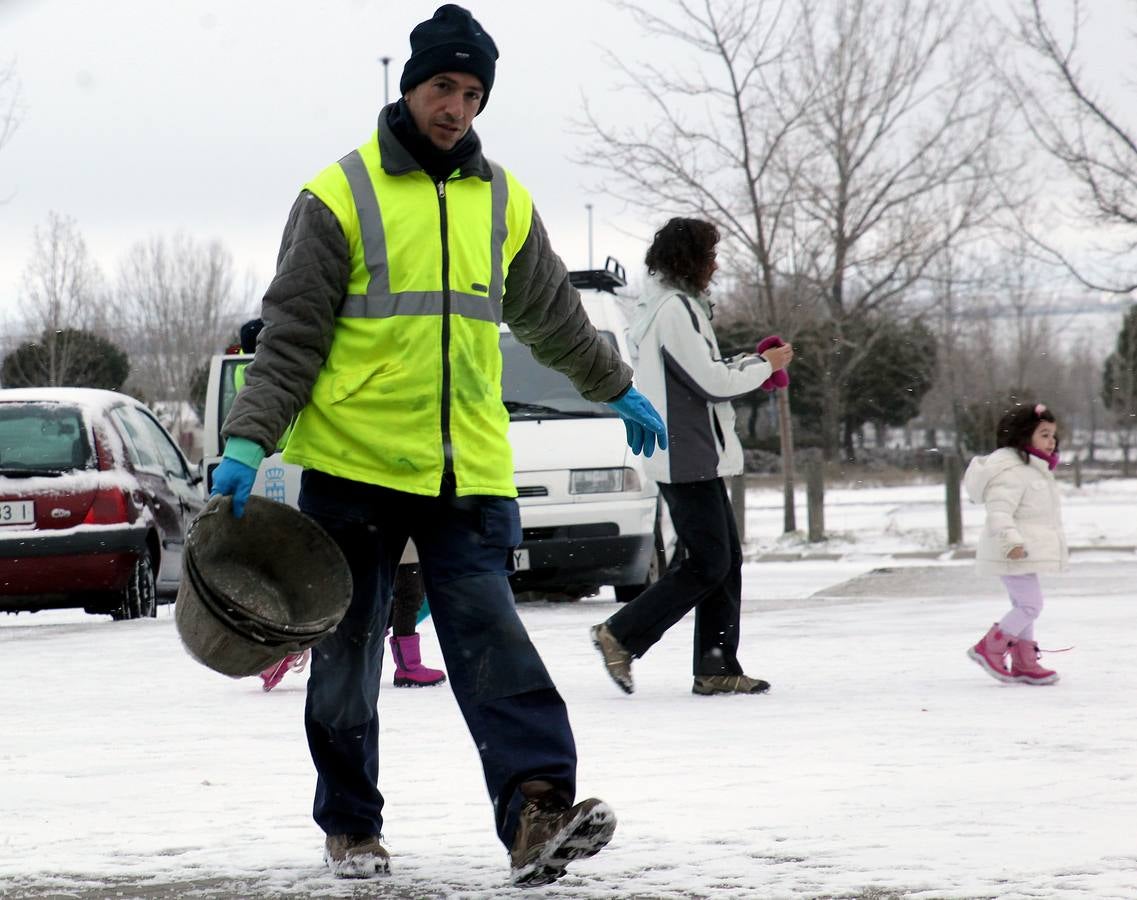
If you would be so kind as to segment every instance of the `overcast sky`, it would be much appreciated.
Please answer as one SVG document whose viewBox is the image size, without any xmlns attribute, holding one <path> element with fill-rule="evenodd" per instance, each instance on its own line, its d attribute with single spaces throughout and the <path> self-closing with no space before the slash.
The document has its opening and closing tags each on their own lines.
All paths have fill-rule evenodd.
<svg viewBox="0 0 1137 900">
<path fill-rule="evenodd" d="M 382 56 L 389 56 L 389 94 L 396 97 L 411 28 L 441 4 L 419 0 L 239 0 L 0 0 L 0 65 L 14 61 L 25 111 L 19 130 L 0 151 L 0 322 L 12 311 L 32 248 L 33 232 L 53 210 L 74 218 L 105 275 L 112 278 L 120 258 L 133 243 L 182 230 L 200 239 L 219 239 L 230 248 L 239 274 L 251 270 L 267 284 L 289 207 L 302 183 L 369 137 L 384 95 Z M 627 18 L 604 0 L 530 3 L 523 0 L 482 0 L 467 5 L 495 40 L 501 53 L 491 100 L 475 124 L 488 155 L 512 170 L 530 190 L 557 249 L 571 269 L 588 265 L 588 203 L 592 203 L 594 261 L 613 253 L 631 273 L 639 268 L 648 237 L 657 225 L 626 216 L 616 204 L 588 191 L 588 173 L 570 160 L 580 145 L 568 121 L 581 116 L 584 93 L 601 109 L 618 114 L 620 99 L 609 90 L 615 74 L 604 62 L 602 47 L 619 48 L 630 32 Z"/>
<path fill-rule="evenodd" d="M 182 230 L 196 238 L 221 240 L 233 254 L 237 276 L 252 271 L 262 289 L 272 273 L 282 226 L 297 191 L 307 179 L 369 137 L 384 96 L 383 56 L 389 56 L 389 95 L 396 96 L 411 27 L 432 14 L 438 2 L 419 0 L 0 0 L 0 66 L 14 62 L 24 113 L 20 127 L 0 152 L 0 323 L 13 314 L 36 228 L 45 224 L 50 210 L 73 217 L 104 274 L 112 279 L 122 255 L 136 242 Z M 642 62 L 654 52 L 628 17 L 605 0 L 479 0 L 467 4 L 495 39 L 501 55 L 490 103 L 475 123 L 488 155 L 508 167 L 530 188 L 558 251 L 571 269 L 588 265 L 588 202 L 593 205 L 593 257 L 598 266 L 612 253 L 637 277 L 648 237 L 667 215 L 652 221 L 627 213 L 613 200 L 587 190 L 596 182 L 576 159 L 584 145 L 572 126 L 587 99 L 605 122 L 642 115 L 632 95 L 613 90 L 619 78 L 603 55 L 605 49 Z M 1117 45 L 1103 49 L 1111 33 L 1131 46 L 1134 0 L 1084 0 L 1092 15 L 1089 57 L 1126 59 Z M 670 44 L 663 65 L 689 65 Z M 1129 72 L 1102 82 L 1123 91 Z M 1069 0 L 1047 0 L 1052 11 Z"/>
</svg>

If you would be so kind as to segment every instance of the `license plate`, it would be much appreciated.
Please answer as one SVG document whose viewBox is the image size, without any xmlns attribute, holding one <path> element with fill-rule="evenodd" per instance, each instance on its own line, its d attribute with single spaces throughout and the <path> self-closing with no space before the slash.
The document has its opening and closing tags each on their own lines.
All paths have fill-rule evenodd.
<svg viewBox="0 0 1137 900">
<path fill-rule="evenodd" d="M 515 571 L 528 570 L 530 567 L 529 549 L 515 549 L 513 552 L 513 559 L 514 567 Z"/>
<path fill-rule="evenodd" d="M 34 503 L 30 501 L 0 501 L 0 526 L 25 525 L 34 524 Z"/>
</svg>

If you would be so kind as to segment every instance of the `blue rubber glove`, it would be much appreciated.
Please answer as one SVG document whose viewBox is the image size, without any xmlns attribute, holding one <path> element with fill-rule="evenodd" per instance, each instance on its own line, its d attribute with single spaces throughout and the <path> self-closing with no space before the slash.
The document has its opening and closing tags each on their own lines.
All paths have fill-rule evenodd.
<svg viewBox="0 0 1137 900">
<path fill-rule="evenodd" d="M 240 518 L 243 514 L 245 506 L 255 481 L 258 469 L 229 455 L 229 448 L 227 443 L 227 453 L 213 473 L 211 495 L 231 496 L 234 517 Z M 228 443 L 230 444 L 241 439 L 233 438 Z"/>
<path fill-rule="evenodd" d="M 211 495 L 231 496 L 234 517 L 240 518 L 243 514 L 245 506 L 255 481 L 257 470 L 231 458 L 224 458 L 214 471 Z"/>
<path fill-rule="evenodd" d="M 660 449 L 667 449 L 667 430 L 663 420 L 647 398 L 633 387 L 617 399 L 607 402 L 623 418 L 626 429 L 628 443 L 633 453 L 649 457 L 653 455 L 657 441 Z"/>
</svg>

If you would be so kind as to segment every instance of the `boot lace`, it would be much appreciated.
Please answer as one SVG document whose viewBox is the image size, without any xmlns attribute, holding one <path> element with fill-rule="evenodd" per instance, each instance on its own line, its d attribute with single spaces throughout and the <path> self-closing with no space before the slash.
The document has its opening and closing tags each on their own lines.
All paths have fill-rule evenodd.
<svg viewBox="0 0 1137 900">
<path fill-rule="evenodd" d="M 1042 648 L 1036 643 L 1032 642 L 1036 654 L 1036 658 L 1041 658 L 1042 653 L 1058 653 L 1070 651 L 1075 649 L 1075 645 L 1062 648 L 1054 648 L 1052 649 Z M 1012 641 L 1011 644 L 1017 643 L 1017 641 Z"/>
<path fill-rule="evenodd" d="M 1064 648 L 1055 648 L 1049 649 L 1038 647 L 1036 644 L 1036 651 L 1040 657 L 1042 653 L 1058 653 L 1070 651 L 1076 648 L 1072 645 Z"/>
</svg>

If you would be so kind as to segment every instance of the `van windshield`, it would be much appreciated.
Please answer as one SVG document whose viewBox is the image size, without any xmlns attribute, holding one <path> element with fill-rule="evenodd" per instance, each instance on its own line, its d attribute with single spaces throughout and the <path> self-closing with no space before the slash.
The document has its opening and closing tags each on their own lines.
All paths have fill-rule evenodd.
<svg viewBox="0 0 1137 900">
<path fill-rule="evenodd" d="M 571 418 L 616 417 L 617 413 L 607 404 L 583 399 L 566 376 L 537 362 L 528 348 L 522 344 L 507 330 L 500 333 L 500 347 L 503 361 L 502 376 L 502 392 L 503 402 L 512 420 L 544 418 Z M 613 347 L 617 346 L 614 334 L 607 331 L 599 331 L 600 336 L 611 343 Z"/>
</svg>

